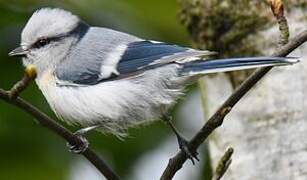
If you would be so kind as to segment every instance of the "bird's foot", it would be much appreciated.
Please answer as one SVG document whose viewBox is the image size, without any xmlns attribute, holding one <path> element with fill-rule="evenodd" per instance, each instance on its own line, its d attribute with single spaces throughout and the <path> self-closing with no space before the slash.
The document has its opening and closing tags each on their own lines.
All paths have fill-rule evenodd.
<svg viewBox="0 0 307 180">
<path fill-rule="evenodd" d="M 82 152 L 86 151 L 89 146 L 89 143 L 87 139 L 83 136 L 79 134 L 75 133 L 73 134 L 79 137 L 79 139 L 83 142 L 80 144 L 76 145 L 72 145 L 69 143 L 67 143 L 67 147 L 69 148 L 69 152 L 77 154 L 84 153 Z"/>
<path fill-rule="evenodd" d="M 178 141 L 179 147 L 186 155 L 191 161 L 194 166 L 195 164 L 195 160 L 199 161 L 198 154 L 199 153 L 195 151 L 191 151 L 189 147 L 188 142 L 186 139 L 179 135 L 177 135 L 177 139 Z"/>
<path fill-rule="evenodd" d="M 179 146 L 179 147 L 186 155 L 189 158 L 193 164 L 194 166 L 195 164 L 195 160 L 199 161 L 198 154 L 196 151 L 191 151 L 189 147 L 188 141 L 182 136 L 181 135 L 178 131 L 174 125 L 173 125 L 171 116 L 166 116 L 166 114 L 163 118 L 163 119 L 169 126 L 175 134 L 176 135 Z"/>
<path fill-rule="evenodd" d="M 80 129 L 74 133 L 74 135 L 79 137 L 82 142 L 82 144 L 80 145 L 72 145 L 68 143 L 67 142 L 68 149 L 69 147 L 69 152 L 75 153 L 79 154 L 83 152 L 89 147 L 89 143 L 87 139 L 84 137 L 86 133 L 88 133 L 90 131 L 99 127 L 99 125 L 94 125 L 96 126 L 92 126 Z"/>
</svg>

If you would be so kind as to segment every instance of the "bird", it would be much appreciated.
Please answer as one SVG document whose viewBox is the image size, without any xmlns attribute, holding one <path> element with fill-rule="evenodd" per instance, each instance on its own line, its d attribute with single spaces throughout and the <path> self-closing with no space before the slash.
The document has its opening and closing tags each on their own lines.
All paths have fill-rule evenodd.
<svg viewBox="0 0 307 180">
<path fill-rule="evenodd" d="M 9 56 L 16 56 L 21 57 L 24 66 L 35 65 L 37 76 L 35 81 L 54 113 L 62 120 L 70 124 L 84 127 L 74 134 L 83 137 L 84 147 L 70 146 L 71 151 L 78 153 L 82 152 L 89 146 L 83 135 L 89 131 L 96 130 L 106 134 L 112 134 L 120 138 L 126 137 L 127 129 L 159 120 L 164 120 L 171 126 L 176 135 L 180 147 L 191 160 L 197 159 L 197 152 L 191 152 L 187 147 L 187 141 L 177 130 L 172 123 L 168 111 L 186 93 L 186 87 L 194 83 L 201 77 L 207 74 L 271 66 L 291 65 L 298 62 L 298 58 L 292 57 L 240 57 L 220 59 L 214 59 L 215 52 L 204 50 L 198 50 L 169 43 L 144 39 L 136 36 L 103 27 L 95 27 L 91 26 L 74 14 L 61 8 L 45 8 L 37 9 L 29 19 L 22 31 L 21 35 L 20 46 L 9 53 Z"/>
</svg>

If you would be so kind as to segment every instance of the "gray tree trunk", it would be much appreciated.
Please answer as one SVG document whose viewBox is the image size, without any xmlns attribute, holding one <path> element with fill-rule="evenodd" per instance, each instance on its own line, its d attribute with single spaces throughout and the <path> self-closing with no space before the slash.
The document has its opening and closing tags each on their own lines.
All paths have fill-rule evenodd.
<svg viewBox="0 0 307 180">
<path fill-rule="evenodd" d="M 209 145 L 214 168 L 219 158 L 229 145 L 235 149 L 232 163 L 224 179 L 242 180 L 253 179 L 296 179 L 307 179 L 307 90 L 307 45 L 306 43 L 290 55 L 292 56 L 302 56 L 302 62 L 293 66 L 275 68 L 248 94 L 244 97 L 226 118 L 222 126 L 215 131 L 211 136 Z M 204 78 L 202 85 L 204 85 L 206 100 L 207 113 L 212 114 L 225 99 L 230 95 L 233 90 L 233 84 L 228 76 L 224 74 L 217 75 Z M 307 9 L 303 10 L 300 8 L 293 10 L 287 15 L 291 33 L 290 34 L 294 35 L 307 28 L 307 24 L 306 15 Z M 265 41 L 277 43 L 279 34 L 277 25 L 262 32 L 261 33 Z M 270 54 L 275 48 L 269 44 L 259 40 L 256 44 L 263 54 Z"/>
</svg>

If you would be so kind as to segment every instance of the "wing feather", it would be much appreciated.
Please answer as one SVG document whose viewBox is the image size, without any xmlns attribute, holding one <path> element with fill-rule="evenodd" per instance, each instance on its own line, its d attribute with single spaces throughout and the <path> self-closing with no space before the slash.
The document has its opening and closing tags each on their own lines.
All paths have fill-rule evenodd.
<svg viewBox="0 0 307 180">
<path fill-rule="evenodd" d="M 199 60 L 200 57 L 212 55 L 214 52 L 194 50 L 190 48 L 182 47 L 161 42 L 156 42 L 143 40 L 118 32 L 109 30 L 104 32 L 104 36 L 100 36 L 98 32 L 89 33 L 82 41 L 79 41 L 79 45 L 73 50 L 68 59 L 62 62 L 56 69 L 56 75 L 58 79 L 58 84 L 66 86 L 70 84 L 75 86 L 82 85 L 94 85 L 106 81 L 113 80 L 116 78 L 124 78 L 138 74 L 142 71 L 159 67 L 173 62 L 180 63 L 184 63 L 188 61 Z M 117 38 L 110 43 L 110 37 L 115 37 L 113 33 L 117 33 L 116 37 L 120 36 L 123 38 Z M 99 31 L 102 29 L 94 29 L 90 31 Z M 88 42 L 93 42 L 90 47 Z"/>
<path fill-rule="evenodd" d="M 203 56 L 209 56 L 215 53 L 208 51 L 200 51 L 189 48 L 183 47 L 178 46 L 160 42 L 144 41 L 140 41 L 129 44 L 126 50 L 118 64 L 117 69 L 120 74 L 125 73 L 130 73 L 138 70 L 152 68 L 174 62 L 180 63 L 185 62 L 188 60 L 199 60 Z"/>
</svg>

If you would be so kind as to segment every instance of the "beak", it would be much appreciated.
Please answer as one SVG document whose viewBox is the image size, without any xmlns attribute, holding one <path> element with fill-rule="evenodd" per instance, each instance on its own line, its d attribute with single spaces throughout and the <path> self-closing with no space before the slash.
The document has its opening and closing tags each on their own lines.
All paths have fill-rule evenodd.
<svg viewBox="0 0 307 180">
<path fill-rule="evenodd" d="M 10 56 L 26 56 L 27 52 L 27 50 L 25 50 L 21 47 L 19 47 L 15 49 L 8 54 Z"/>
</svg>

